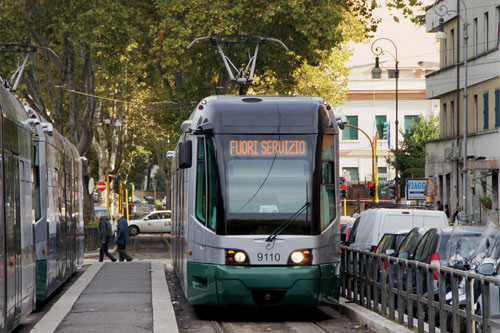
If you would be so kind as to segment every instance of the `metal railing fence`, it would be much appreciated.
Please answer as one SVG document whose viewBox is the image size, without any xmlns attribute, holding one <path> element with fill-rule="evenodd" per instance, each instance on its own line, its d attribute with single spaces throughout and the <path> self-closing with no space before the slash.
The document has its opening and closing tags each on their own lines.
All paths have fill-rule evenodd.
<svg viewBox="0 0 500 333">
<path fill-rule="evenodd" d="M 98 227 L 87 227 L 83 230 L 85 230 L 85 252 L 91 252 L 96 250 L 100 247 L 100 243 Z"/>
<path fill-rule="evenodd" d="M 491 313 L 491 292 L 500 293 L 500 279 L 471 272 L 454 269 L 442 266 L 436 266 L 347 247 L 342 247 L 342 286 L 341 295 L 347 299 L 404 324 L 409 328 L 417 328 L 419 332 L 489 332 L 500 329 L 500 313 Z M 499 296 L 494 294 L 493 300 L 498 301 Z M 498 306 L 494 306 L 494 312 L 498 312 Z"/>
</svg>

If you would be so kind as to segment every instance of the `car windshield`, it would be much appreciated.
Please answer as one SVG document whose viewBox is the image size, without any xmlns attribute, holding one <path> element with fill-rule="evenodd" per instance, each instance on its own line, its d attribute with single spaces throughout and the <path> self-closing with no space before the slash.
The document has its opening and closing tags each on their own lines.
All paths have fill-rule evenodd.
<svg viewBox="0 0 500 333">
<path fill-rule="evenodd" d="M 377 253 L 384 253 L 385 255 L 385 251 L 390 249 L 392 250 L 396 250 L 403 237 L 407 235 L 404 233 L 402 234 L 385 234 L 380 241 L 377 247 L 377 251 L 374 252 Z"/>
<path fill-rule="evenodd" d="M 402 241 L 397 251 L 397 254 L 404 253 L 412 254 L 416 247 L 418 242 L 419 241 L 422 234 L 416 229 L 413 229 Z"/>
<path fill-rule="evenodd" d="M 494 223 L 490 222 L 487 225 L 473 252 L 468 256 L 472 266 L 476 266 L 482 262 L 486 258 L 490 258 L 496 260 L 500 259 L 500 228 Z"/>
<path fill-rule="evenodd" d="M 463 262 L 472 255 L 477 247 L 481 237 L 485 228 L 484 227 L 466 226 L 462 226 L 454 228 L 446 244 L 446 257 L 448 258 L 450 265 L 454 265 L 454 263 L 459 261 Z"/>
</svg>

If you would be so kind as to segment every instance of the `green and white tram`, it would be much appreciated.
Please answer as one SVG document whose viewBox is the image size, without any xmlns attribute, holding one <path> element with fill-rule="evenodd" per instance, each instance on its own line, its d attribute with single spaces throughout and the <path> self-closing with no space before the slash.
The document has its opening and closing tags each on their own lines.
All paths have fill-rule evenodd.
<svg viewBox="0 0 500 333">
<path fill-rule="evenodd" d="M 340 248 L 339 221 L 341 209 L 338 196 L 338 148 L 339 122 L 324 99 L 309 97 L 211 96 L 201 101 L 189 119 L 182 124 L 183 133 L 176 148 L 171 192 L 173 216 L 172 245 L 174 267 L 188 301 L 191 305 L 296 306 L 312 306 L 337 303 L 340 290 Z"/>
</svg>

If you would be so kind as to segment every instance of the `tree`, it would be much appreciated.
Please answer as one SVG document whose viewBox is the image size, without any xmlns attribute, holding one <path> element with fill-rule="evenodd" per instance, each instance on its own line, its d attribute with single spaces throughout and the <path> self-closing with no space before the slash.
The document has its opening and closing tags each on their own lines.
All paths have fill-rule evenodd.
<svg viewBox="0 0 500 333">
<path fill-rule="evenodd" d="M 403 134 L 403 139 L 400 143 L 400 147 L 398 153 L 398 167 L 400 175 L 400 184 L 406 184 L 406 179 L 411 178 L 425 178 L 425 146 L 428 141 L 440 138 L 439 137 L 439 119 L 437 115 L 431 115 L 426 119 L 420 115 L 419 121 L 414 121 L 410 130 Z M 387 158 L 386 162 L 393 167 L 395 166 L 395 160 Z M 395 156 L 395 150 L 391 149 L 392 154 Z"/>
</svg>

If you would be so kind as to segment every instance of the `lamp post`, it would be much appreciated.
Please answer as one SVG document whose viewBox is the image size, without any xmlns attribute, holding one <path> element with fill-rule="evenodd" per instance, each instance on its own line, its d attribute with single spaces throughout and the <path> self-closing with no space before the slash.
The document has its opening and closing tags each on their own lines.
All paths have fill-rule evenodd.
<svg viewBox="0 0 500 333">
<path fill-rule="evenodd" d="M 396 196 L 396 203 L 399 203 L 400 197 L 399 179 L 398 168 L 398 134 L 399 130 L 398 109 L 398 86 L 399 72 L 398 65 L 399 63 L 397 54 L 398 52 L 397 48 L 395 44 L 391 39 L 382 37 L 377 39 L 372 43 L 371 48 L 372 53 L 376 56 L 375 61 L 375 66 L 372 72 L 372 78 L 380 78 L 381 70 L 379 66 L 379 56 L 387 54 L 391 55 L 395 63 L 395 82 L 396 86 L 395 95 L 395 111 L 396 115 L 395 124 L 395 174 Z M 390 42 L 394 48 L 394 55 L 391 51 L 386 50 L 379 46 L 375 46 L 376 43 L 384 40 Z"/>
<path fill-rule="evenodd" d="M 439 0 L 436 0 L 433 7 L 435 13 L 440 17 L 438 31 L 435 37 L 437 39 L 446 39 L 447 35 L 444 31 L 444 21 L 443 16 L 454 12 L 463 22 L 464 57 L 464 81 L 463 104 L 463 143 L 462 154 L 463 158 L 462 179 L 462 189 L 463 193 L 462 198 L 463 218 L 467 221 L 469 220 L 468 207 L 468 178 L 467 155 L 467 117 L 468 95 L 467 91 L 468 85 L 467 79 L 468 61 L 468 57 L 467 53 L 468 49 L 468 31 L 467 8 L 463 0 L 460 0 L 464 8 L 464 17 L 462 17 L 458 11 L 448 9 L 445 4 L 438 5 Z"/>
</svg>

